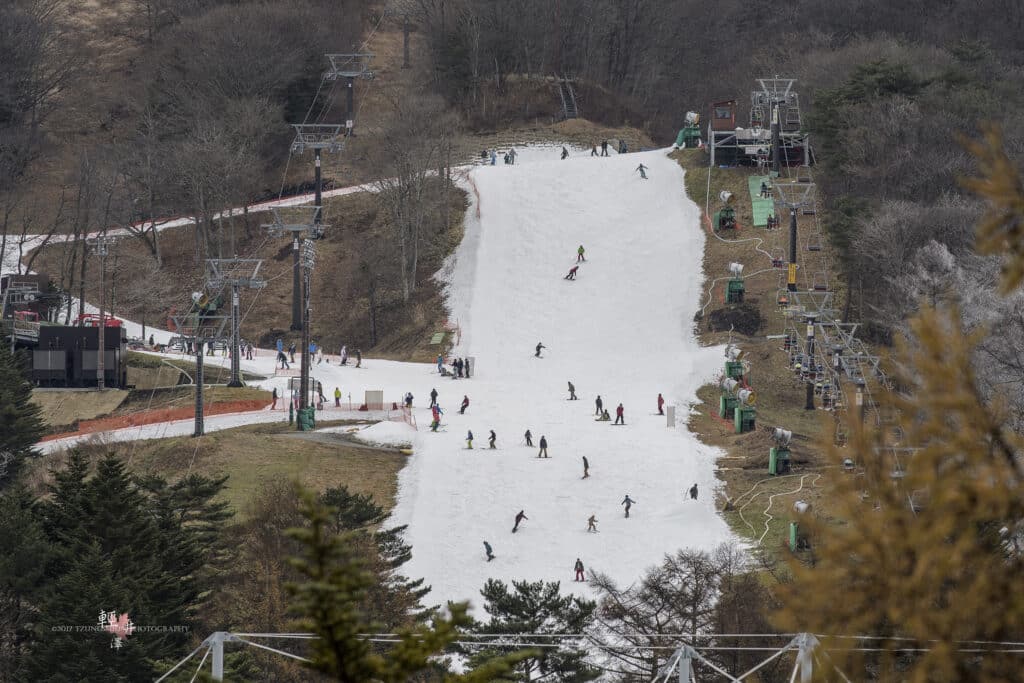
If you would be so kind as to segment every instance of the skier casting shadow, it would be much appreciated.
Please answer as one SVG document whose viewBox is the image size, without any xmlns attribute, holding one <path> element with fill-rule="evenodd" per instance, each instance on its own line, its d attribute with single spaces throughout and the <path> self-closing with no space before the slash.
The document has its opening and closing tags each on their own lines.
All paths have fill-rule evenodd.
<svg viewBox="0 0 1024 683">
<path fill-rule="evenodd" d="M 515 524 L 513 530 L 512 528 L 512 533 L 516 533 L 519 527 L 520 523 L 524 520 L 528 520 L 528 518 L 525 514 L 524 510 L 520 510 L 515 517 Z"/>
</svg>

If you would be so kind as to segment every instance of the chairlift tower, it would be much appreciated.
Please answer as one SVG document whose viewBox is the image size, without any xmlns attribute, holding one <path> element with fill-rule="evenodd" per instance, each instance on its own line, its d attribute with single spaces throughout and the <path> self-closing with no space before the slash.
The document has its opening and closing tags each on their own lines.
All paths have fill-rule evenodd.
<svg viewBox="0 0 1024 683">
<path fill-rule="evenodd" d="M 262 263 L 262 259 L 207 259 L 207 278 L 208 286 L 219 291 L 227 287 L 231 287 L 231 342 L 230 346 L 231 362 L 231 375 L 227 387 L 241 387 L 240 358 L 240 319 L 239 310 L 240 288 L 261 289 L 266 286 L 266 281 L 257 277 Z"/>
<path fill-rule="evenodd" d="M 357 78 L 370 80 L 375 77 L 374 72 L 370 70 L 369 65 L 375 55 L 371 53 L 330 53 L 326 55 L 330 63 L 330 68 L 324 74 L 324 80 L 333 82 L 344 78 L 346 82 L 347 100 L 345 127 L 347 136 L 354 135 L 354 82 Z M 408 59 L 406 55 L 406 64 Z"/>
<path fill-rule="evenodd" d="M 303 267 L 304 299 L 300 381 L 300 409 L 308 409 L 309 401 L 309 390 L 310 374 L 312 359 L 309 351 L 310 341 L 311 295 L 311 277 L 316 258 L 315 249 L 315 242 L 307 237 L 302 243 L 302 263 Z M 297 427 L 301 429 L 301 420 L 296 420 Z"/>
<path fill-rule="evenodd" d="M 105 317 L 105 287 L 106 259 L 109 253 L 109 247 L 116 242 L 116 238 L 103 235 L 88 239 L 87 243 L 91 248 L 92 254 L 100 257 L 101 263 L 101 290 L 99 308 L 98 346 L 97 361 L 97 389 L 102 392 L 105 388 L 105 328 L 106 324 Z M 80 307 L 84 307 L 84 301 L 80 303 Z"/>
<path fill-rule="evenodd" d="M 273 236 L 283 236 L 290 233 L 292 239 L 293 267 L 293 294 L 291 331 L 300 331 L 302 327 L 301 284 L 300 251 L 300 237 L 321 235 L 324 227 L 321 223 L 321 207 L 319 203 L 314 206 L 276 207 L 270 208 L 274 218 L 272 223 L 260 225 Z"/>
<path fill-rule="evenodd" d="M 814 204 L 815 183 L 786 183 L 774 182 L 773 187 L 773 195 L 777 207 L 790 209 L 789 257 L 787 287 L 790 292 L 796 292 L 797 250 L 797 216 L 800 208 Z"/>
<path fill-rule="evenodd" d="M 220 315 L 202 315 L 200 311 L 194 309 L 186 316 L 176 316 L 172 318 L 180 334 L 192 338 L 196 355 L 195 384 L 194 432 L 192 437 L 198 437 L 204 435 L 205 431 L 203 410 L 204 402 L 203 390 L 204 386 L 204 370 L 205 346 L 210 342 L 222 338 L 224 327 L 230 321 L 230 316 Z"/>
</svg>

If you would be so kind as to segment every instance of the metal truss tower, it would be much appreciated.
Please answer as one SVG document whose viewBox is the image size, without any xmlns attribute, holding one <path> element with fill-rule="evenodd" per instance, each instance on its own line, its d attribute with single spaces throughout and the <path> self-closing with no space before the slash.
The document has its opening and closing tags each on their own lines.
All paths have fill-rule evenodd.
<svg viewBox="0 0 1024 683">
<path fill-rule="evenodd" d="M 207 278 L 208 286 L 217 290 L 231 287 L 231 342 L 230 346 L 231 364 L 231 375 L 227 387 L 243 387 L 240 370 L 240 319 L 239 310 L 240 288 L 261 289 L 266 286 L 266 281 L 257 277 L 262 263 L 262 259 L 235 259 L 207 259 Z"/>
</svg>

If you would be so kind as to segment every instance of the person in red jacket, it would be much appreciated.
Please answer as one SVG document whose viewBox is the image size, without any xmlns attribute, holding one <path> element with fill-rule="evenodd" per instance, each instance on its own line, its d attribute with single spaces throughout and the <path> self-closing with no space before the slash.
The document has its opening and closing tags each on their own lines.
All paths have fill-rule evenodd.
<svg viewBox="0 0 1024 683">
<path fill-rule="evenodd" d="M 659 393 L 657 398 L 658 412 L 659 415 L 664 415 L 663 408 L 665 402 L 663 397 L 661 393 Z"/>
<path fill-rule="evenodd" d="M 622 404 L 620 403 L 616 409 L 616 419 L 614 424 L 624 424 L 624 409 Z"/>
<path fill-rule="evenodd" d="M 464 414 L 464 413 L 470 402 L 467 395 L 464 395 L 464 398 L 460 408 L 460 414 Z"/>
<path fill-rule="evenodd" d="M 564 278 L 564 279 L 569 280 L 574 280 L 579 266 L 578 265 L 572 267 Z"/>
</svg>

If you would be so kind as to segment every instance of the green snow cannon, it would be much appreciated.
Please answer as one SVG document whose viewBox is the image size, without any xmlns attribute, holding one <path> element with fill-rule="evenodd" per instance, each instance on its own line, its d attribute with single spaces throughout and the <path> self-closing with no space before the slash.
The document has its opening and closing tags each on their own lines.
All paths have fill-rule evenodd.
<svg viewBox="0 0 1024 683">
<path fill-rule="evenodd" d="M 297 414 L 298 428 L 301 431 L 312 431 L 315 427 L 315 408 L 312 406 L 299 409 Z"/>
</svg>

